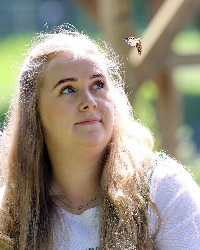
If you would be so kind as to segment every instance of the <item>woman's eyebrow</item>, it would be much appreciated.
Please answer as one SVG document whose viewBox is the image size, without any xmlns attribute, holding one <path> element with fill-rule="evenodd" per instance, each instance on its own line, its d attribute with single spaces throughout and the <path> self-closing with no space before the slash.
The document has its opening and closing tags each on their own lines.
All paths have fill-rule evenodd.
<svg viewBox="0 0 200 250">
<path fill-rule="evenodd" d="M 64 78 L 66 79 L 62 79 L 58 81 L 58 83 L 52 88 L 54 89 L 59 85 L 66 82 L 75 82 L 79 79 L 75 78 Z M 101 73 L 96 73 L 94 74 L 89 78 L 92 79 L 100 77 L 106 77 Z"/>
<path fill-rule="evenodd" d="M 89 78 L 92 79 L 100 77 L 105 77 L 105 75 L 101 73 L 96 73 L 94 74 Z"/>
<path fill-rule="evenodd" d="M 52 88 L 54 89 L 59 85 L 66 82 L 76 82 L 77 80 L 77 78 L 64 78 L 66 79 L 62 79 L 58 81 L 58 83 Z"/>
</svg>

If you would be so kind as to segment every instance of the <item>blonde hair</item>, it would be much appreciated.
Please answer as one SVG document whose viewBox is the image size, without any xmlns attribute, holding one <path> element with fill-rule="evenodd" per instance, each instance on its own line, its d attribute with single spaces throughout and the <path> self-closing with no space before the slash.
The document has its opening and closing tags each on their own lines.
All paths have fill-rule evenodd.
<svg viewBox="0 0 200 250">
<path fill-rule="evenodd" d="M 153 158 L 153 138 L 149 130 L 133 118 L 132 108 L 124 91 L 124 83 L 121 77 L 119 58 L 107 44 L 99 45 L 86 35 L 67 25 L 63 25 L 48 33 L 39 34 L 34 41 L 22 67 L 19 79 L 19 87 L 9 112 L 7 124 L 4 129 L 1 150 L 1 168 L 6 170 L 3 182 L 5 190 L 1 208 L 0 220 L 0 245 L 4 243 L 4 249 L 50 249 L 52 245 L 53 223 L 52 217 L 56 210 L 49 194 L 49 182 L 51 175 L 51 166 L 47 150 L 44 141 L 40 123 L 40 117 L 38 107 L 38 98 L 42 81 L 44 67 L 51 56 L 61 51 L 73 51 L 75 47 L 83 48 L 88 53 L 95 53 L 105 63 L 114 92 L 115 114 L 115 120 L 112 138 L 107 148 L 102 164 L 100 207 L 101 211 L 100 224 L 100 249 L 152 249 L 153 243 L 148 232 L 147 206 L 153 203 L 149 196 L 147 185 L 147 173 Z"/>
</svg>

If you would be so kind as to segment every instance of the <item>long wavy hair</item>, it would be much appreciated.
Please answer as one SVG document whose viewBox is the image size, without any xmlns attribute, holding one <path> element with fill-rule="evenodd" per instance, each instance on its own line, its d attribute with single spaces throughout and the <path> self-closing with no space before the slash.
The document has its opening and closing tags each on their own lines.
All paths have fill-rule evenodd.
<svg viewBox="0 0 200 250">
<path fill-rule="evenodd" d="M 9 110 L 1 141 L 1 164 L 2 184 L 5 188 L 0 213 L 0 243 L 1 249 L 18 249 L 22 250 L 29 249 L 50 249 L 53 245 L 52 237 L 54 226 L 53 220 L 56 209 L 49 193 L 51 173 L 51 165 L 43 136 L 38 105 L 38 99 L 43 80 L 44 67 L 51 58 L 59 52 L 73 50 L 78 46 L 89 52 L 93 52 L 105 63 L 114 93 L 115 114 L 113 133 L 102 162 L 100 205 L 100 249 L 152 249 L 154 245 L 148 231 L 148 206 L 152 206 L 156 209 L 149 196 L 148 187 L 148 171 L 154 156 L 152 149 L 153 145 L 153 138 L 149 130 L 133 118 L 132 108 L 124 91 L 124 83 L 120 75 L 121 65 L 117 56 L 107 43 L 98 44 L 86 35 L 67 25 L 56 28 L 50 32 L 37 35 L 24 61 L 19 78 L 19 85 Z"/>
</svg>

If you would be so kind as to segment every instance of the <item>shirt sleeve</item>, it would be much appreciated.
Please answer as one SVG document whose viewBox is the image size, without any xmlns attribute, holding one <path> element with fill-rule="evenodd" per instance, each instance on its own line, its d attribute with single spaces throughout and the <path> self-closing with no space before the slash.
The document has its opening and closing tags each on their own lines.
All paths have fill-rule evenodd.
<svg viewBox="0 0 200 250">
<path fill-rule="evenodd" d="M 150 191 L 150 195 L 154 202 L 158 210 L 161 220 L 159 230 L 155 237 L 154 241 L 158 249 L 159 250 L 196 250 L 200 249 L 200 189 L 193 179 L 191 175 L 185 170 L 183 166 L 167 156 L 163 159 L 159 159 L 155 167 L 151 180 Z M 158 227 L 158 217 L 154 209 L 148 207 L 149 221 L 149 230 L 152 238 Z"/>
</svg>

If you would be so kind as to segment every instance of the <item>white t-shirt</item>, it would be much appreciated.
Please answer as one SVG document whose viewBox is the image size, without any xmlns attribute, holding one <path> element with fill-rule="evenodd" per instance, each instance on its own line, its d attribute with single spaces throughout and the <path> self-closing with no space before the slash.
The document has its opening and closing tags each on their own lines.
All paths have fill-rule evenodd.
<svg viewBox="0 0 200 250">
<path fill-rule="evenodd" d="M 150 195 L 157 207 L 161 218 L 161 225 L 155 239 L 158 250 L 196 250 L 200 249 L 200 189 L 186 170 L 178 163 L 165 155 L 161 154 L 155 162 L 154 170 L 151 178 L 150 191 Z M 58 227 L 55 228 L 55 234 L 54 239 L 55 245 L 54 250 L 93 250 L 98 249 L 99 243 L 99 207 L 95 207 L 87 210 L 80 215 L 74 215 L 60 208 L 60 222 L 62 226 L 62 233 Z M 156 213 L 149 206 L 148 211 L 150 236 L 154 234 L 157 228 L 158 220 Z"/>
</svg>

